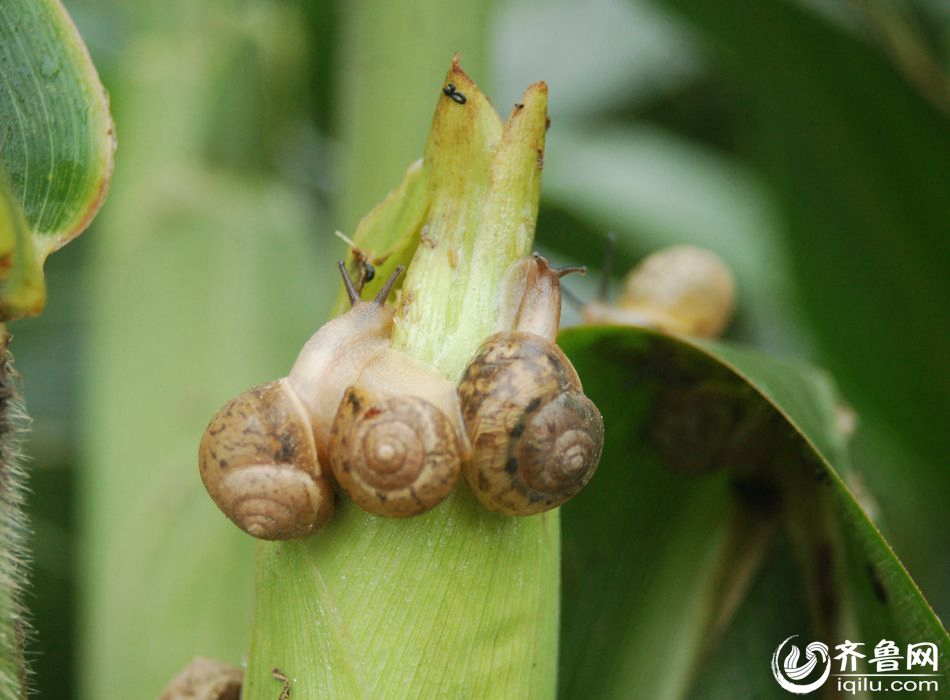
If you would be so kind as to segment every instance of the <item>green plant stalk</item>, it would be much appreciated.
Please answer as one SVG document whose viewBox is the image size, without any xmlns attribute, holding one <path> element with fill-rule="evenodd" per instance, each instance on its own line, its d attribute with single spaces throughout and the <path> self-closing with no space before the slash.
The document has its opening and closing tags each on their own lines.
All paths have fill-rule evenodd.
<svg viewBox="0 0 950 700">
<path fill-rule="evenodd" d="M 20 442 L 29 421 L 16 385 L 16 373 L 13 367 L 13 358 L 7 348 L 9 337 L 5 324 L 0 324 L 0 699 L 27 698 L 28 670 L 24 653 L 25 639 L 30 627 L 22 597 L 27 581 L 30 559 L 26 542 L 28 526 L 24 509 L 26 475 L 22 466 Z"/>
<path fill-rule="evenodd" d="M 393 520 L 368 515 L 343 498 L 327 529 L 304 541 L 259 545 L 255 613 L 245 690 L 246 698 L 271 698 L 281 685 L 272 672 L 280 668 L 299 697 L 553 697 L 555 692 L 559 597 L 559 520 L 556 511 L 528 518 L 501 517 L 483 509 L 463 486 L 436 509 L 418 518 Z M 468 97 L 464 106 L 440 96 L 424 160 L 430 201 L 417 248 L 400 296 L 393 346 L 433 364 L 451 378 L 457 378 L 474 349 L 494 329 L 498 289 L 511 262 L 530 252 L 538 204 L 546 119 L 547 91 L 543 84 L 532 85 L 503 128 L 486 99 L 455 63 L 445 79 Z"/>
<path fill-rule="evenodd" d="M 317 262 L 331 255 L 312 234 L 329 228 L 310 206 L 310 194 L 289 187 L 271 172 L 247 167 L 226 169 L 219 148 L 213 161 L 207 154 L 215 125 L 227 117 L 219 97 L 221 86 L 267 97 L 280 88 L 285 73 L 257 63 L 236 80 L 231 57 L 254 42 L 289 49 L 288 61 L 294 60 L 292 36 L 300 21 L 293 7 L 268 3 L 194 3 L 183 0 L 137 4 L 141 26 L 124 45 L 121 68 L 112 85 L 123 143 L 122 160 L 109 203 L 90 242 L 96 247 L 88 262 L 84 399 L 81 410 L 83 450 L 81 507 L 82 543 L 81 696 L 91 698 L 154 698 L 196 654 L 241 664 L 250 617 L 254 545 L 211 504 L 197 474 L 197 447 L 207 421 L 229 397 L 285 373 L 302 343 L 325 312 L 327 299 L 334 291 Z M 254 147 L 257 134 L 232 132 L 231 138 Z"/>
<path fill-rule="evenodd" d="M 20 442 L 28 420 L 17 386 L 12 354 L 8 351 L 9 335 L 6 324 L 0 323 L 0 699 L 27 697 L 28 668 L 24 652 L 25 639 L 30 628 L 23 597 L 30 565 L 29 549 L 27 545 L 28 522 L 24 507 L 27 475 L 22 466 Z M 0 315 L 6 318 L 16 315 L 15 311 L 32 306 L 21 302 L 39 299 L 41 308 L 45 293 L 39 259 L 35 254 L 32 238 L 21 210 L 8 188 L 4 169 L 0 163 L 0 245 L 9 250 L 7 254 L 13 263 L 4 280 L 0 280 Z"/>
</svg>

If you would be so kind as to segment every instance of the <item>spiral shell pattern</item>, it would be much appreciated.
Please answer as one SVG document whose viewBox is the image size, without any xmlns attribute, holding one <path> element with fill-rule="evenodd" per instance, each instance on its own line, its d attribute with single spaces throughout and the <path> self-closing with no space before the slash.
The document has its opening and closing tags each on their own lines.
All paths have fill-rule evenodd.
<svg viewBox="0 0 950 700">
<path fill-rule="evenodd" d="M 210 422 L 199 448 L 199 471 L 205 487 L 217 506 L 239 527 L 252 536 L 267 540 L 285 540 L 305 537 L 324 525 L 333 513 L 333 492 L 328 480 L 322 476 L 310 425 L 302 408 L 284 381 L 278 381 L 256 387 L 228 402 Z"/>
<path fill-rule="evenodd" d="M 571 363 L 558 347 L 537 335 L 515 332 L 506 332 L 493 335 L 483 343 L 465 370 L 459 385 L 459 394 L 465 426 L 472 445 L 472 456 L 463 471 L 466 481 L 480 502 L 491 510 L 508 515 L 526 515 L 544 512 L 560 505 L 578 493 L 592 477 L 600 458 L 603 444 L 603 424 L 599 411 L 583 393 L 579 379 Z"/>
<path fill-rule="evenodd" d="M 430 510 L 447 496 L 458 481 L 461 469 L 461 451 L 457 432 L 450 420 L 433 404 L 419 397 L 403 396 L 380 400 L 357 385 L 347 389 L 336 416 L 331 433 L 329 453 L 333 472 L 339 484 L 359 506 L 370 513 L 392 517 L 409 517 Z"/>
</svg>

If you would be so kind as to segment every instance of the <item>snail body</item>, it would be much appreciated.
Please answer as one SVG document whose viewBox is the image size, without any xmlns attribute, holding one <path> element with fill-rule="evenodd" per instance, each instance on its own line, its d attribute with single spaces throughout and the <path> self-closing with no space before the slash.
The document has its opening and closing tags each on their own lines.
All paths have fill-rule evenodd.
<svg viewBox="0 0 950 700">
<path fill-rule="evenodd" d="M 326 323 L 307 342 L 299 354 L 287 378 L 289 384 L 305 406 L 310 419 L 320 458 L 323 464 L 330 464 L 328 451 L 331 427 L 338 407 L 347 388 L 354 383 L 368 363 L 387 349 L 392 328 L 393 308 L 385 304 L 357 301 L 348 312 Z"/>
<path fill-rule="evenodd" d="M 389 281 L 377 297 L 369 302 L 361 301 L 341 263 L 341 270 L 353 307 L 346 313 L 321 327 L 304 346 L 288 377 L 252 389 L 231 400 L 212 418 L 199 447 L 199 474 L 214 503 L 241 529 L 255 537 L 270 540 L 302 538 L 316 531 L 328 521 L 334 510 L 333 492 L 325 465 L 329 465 L 327 449 L 332 422 L 342 396 L 372 358 L 387 350 L 394 312 L 384 303 L 401 269 Z"/>
<path fill-rule="evenodd" d="M 464 370 L 458 388 L 463 420 L 471 446 L 471 457 L 462 470 L 467 483 L 480 502 L 489 509 L 507 515 L 528 515 L 547 511 L 569 500 L 587 484 L 596 469 L 603 446 L 603 422 L 597 408 L 583 393 L 582 385 L 571 363 L 554 342 L 560 315 L 559 271 L 550 267 L 545 259 L 537 256 L 517 264 L 508 279 L 500 321 L 503 329 L 486 339 Z"/>
<path fill-rule="evenodd" d="M 586 304 L 582 310 L 584 323 L 646 326 L 668 333 L 717 338 L 731 321 L 735 305 L 735 281 L 731 270 L 721 258 L 711 251 L 693 246 L 680 245 L 663 249 L 648 256 L 629 272 L 624 280 L 623 291 L 615 306 L 599 301 Z"/>
</svg>

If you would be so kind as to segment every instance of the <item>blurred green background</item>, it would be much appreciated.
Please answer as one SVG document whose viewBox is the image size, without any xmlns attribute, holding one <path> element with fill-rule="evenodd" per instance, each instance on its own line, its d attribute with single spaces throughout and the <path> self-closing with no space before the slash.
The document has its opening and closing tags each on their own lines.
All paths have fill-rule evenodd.
<svg viewBox="0 0 950 700">
<path fill-rule="evenodd" d="M 557 261 L 599 266 L 608 230 L 618 234 L 617 271 L 659 246 L 687 241 L 715 249 L 736 268 L 741 309 L 729 337 L 778 355 L 805 359 L 831 369 L 859 419 L 854 443 L 855 483 L 896 551 L 944 621 L 950 613 L 948 396 L 950 220 L 950 5 L 940 0 L 672 0 L 510 1 L 449 3 L 68 0 L 66 4 L 86 41 L 111 96 L 119 143 L 112 195 L 91 230 L 48 261 L 49 304 L 43 317 L 11 324 L 14 351 L 34 425 L 27 447 L 31 462 L 35 635 L 29 652 L 41 697 L 95 696 L 113 649 L 133 643 L 149 674 L 167 677 L 196 653 L 215 654 L 222 635 L 245 647 L 253 546 L 227 530 L 201 489 L 194 462 L 198 438 L 213 410 L 232 394 L 285 373 L 301 344 L 329 311 L 342 245 L 332 231 L 351 232 L 360 216 L 398 184 L 406 166 L 420 156 L 444 72 L 454 52 L 504 116 L 529 82 L 548 81 L 551 114 L 537 242 Z M 570 280 L 574 292 L 590 298 L 598 276 Z M 197 543 L 187 555 L 169 550 L 184 537 Z M 206 629 L 231 609 L 231 630 Z M 165 628 L 189 632 L 162 643 Z"/>
</svg>

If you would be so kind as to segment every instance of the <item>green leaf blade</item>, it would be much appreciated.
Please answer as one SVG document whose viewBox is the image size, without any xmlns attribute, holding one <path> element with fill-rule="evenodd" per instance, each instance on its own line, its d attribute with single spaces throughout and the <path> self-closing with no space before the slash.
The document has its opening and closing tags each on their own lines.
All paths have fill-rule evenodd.
<svg viewBox="0 0 950 700">
<path fill-rule="evenodd" d="M 880 506 L 889 531 L 942 615 L 950 614 L 950 557 L 944 539 L 947 500 L 946 456 L 950 450 L 950 431 L 933 429 L 933 418 L 950 415 L 950 374 L 946 370 L 946 349 L 950 333 L 946 303 L 950 295 L 948 220 L 950 216 L 950 130 L 945 113 L 921 95 L 881 49 L 875 32 L 847 31 L 791 0 L 764 3 L 753 0 L 665 0 L 707 38 L 743 96 L 750 156 L 760 165 L 777 195 L 789 257 L 807 315 L 814 327 L 822 360 L 835 374 L 849 400 L 859 407 L 862 429 L 855 441 L 865 463 L 869 486 L 885 495 Z"/>
<path fill-rule="evenodd" d="M 30 227 L 37 235 L 37 248 L 41 259 L 79 234 L 88 225 L 104 199 L 111 173 L 115 140 L 107 98 L 81 38 L 58 0 L 9 0 L 0 7 L 0 159 L 8 172 L 12 188 L 22 206 Z"/>
<path fill-rule="evenodd" d="M 401 184 L 361 219 L 352 237 L 353 244 L 375 269 L 375 279 L 366 281 L 362 291 L 365 298 L 376 295 L 399 265 L 408 266 L 419 243 L 420 233 L 429 206 L 428 175 L 421 161 L 417 161 L 408 168 Z M 350 305 L 346 290 L 341 283 L 331 314 L 334 317 L 346 311 Z M 355 251 L 351 248 L 348 254 L 347 268 L 351 277 L 355 280 L 361 279 L 360 262 Z M 402 285 L 397 281 L 397 289 Z"/>
<path fill-rule="evenodd" d="M 748 627 L 739 636 L 768 641 L 759 652 L 765 669 L 774 647 L 793 631 L 832 644 L 856 638 L 875 643 L 884 637 L 902 642 L 931 641 L 950 653 L 950 639 L 909 575 L 846 487 L 847 454 L 834 421 L 834 392 L 821 372 L 718 343 L 700 342 L 633 328 L 590 328 L 565 331 L 559 340 L 585 380 L 585 389 L 604 414 L 608 435 L 601 467 L 588 489 L 564 509 L 565 588 L 562 633 L 562 694 L 581 697 L 587 687 L 601 688 L 604 697 L 682 697 L 707 675 L 705 665 L 719 641 L 730 636 L 733 620 Z M 780 522 L 799 573 L 797 607 L 808 612 L 799 630 L 776 629 L 774 614 L 742 602 L 745 589 L 788 563 L 776 560 L 770 530 Z M 752 656 L 733 655 L 717 675 L 757 671 L 749 663 Z M 689 443 L 696 473 L 684 473 L 683 442 Z"/>
</svg>

